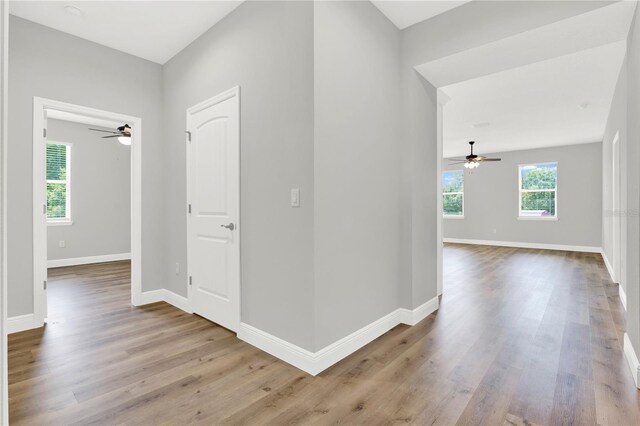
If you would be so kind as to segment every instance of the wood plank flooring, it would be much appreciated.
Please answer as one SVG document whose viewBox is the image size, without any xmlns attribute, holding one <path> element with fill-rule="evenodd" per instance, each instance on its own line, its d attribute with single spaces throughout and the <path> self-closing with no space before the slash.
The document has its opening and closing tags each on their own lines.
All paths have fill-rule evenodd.
<svg viewBox="0 0 640 426">
<path fill-rule="evenodd" d="M 599 255 L 565 252 L 448 244 L 445 249 L 445 281 L 441 309 L 414 327 L 401 325 L 315 378 L 237 339 L 234 334 L 195 315 L 189 315 L 163 302 L 136 308 L 129 306 L 129 262 L 51 269 L 49 275 L 50 322 L 46 327 L 9 336 L 10 419 L 12 424 L 49 425 L 84 424 L 247 424 L 386 424 L 409 423 L 422 425 L 477 424 L 497 425 L 570 424 L 640 425 L 640 393 L 636 390 L 622 351 L 625 312 Z"/>
</svg>

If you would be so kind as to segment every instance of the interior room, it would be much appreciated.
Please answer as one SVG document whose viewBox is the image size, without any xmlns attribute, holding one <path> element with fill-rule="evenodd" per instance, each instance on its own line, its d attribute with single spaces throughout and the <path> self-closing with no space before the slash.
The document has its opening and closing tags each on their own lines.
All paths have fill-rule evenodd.
<svg viewBox="0 0 640 426">
<path fill-rule="evenodd" d="M 640 174 L 634 166 L 640 158 L 640 12 L 635 1 L 70 1 L 16 1 L 0 2 L 1 273 L 0 424 L 458 424 L 640 424 Z"/>
<path fill-rule="evenodd" d="M 94 291 L 85 293 L 88 276 L 97 267 L 114 267 L 124 275 L 124 287 L 130 286 L 131 230 L 130 177 L 131 173 L 130 138 L 114 130 L 126 124 L 96 120 L 81 116 L 75 117 L 55 110 L 47 111 L 46 173 L 47 185 L 47 249 L 46 266 L 48 271 L 47 280 L 47 323 L 67 321 L 75 317 L 81 306 L 94 311 L 100 307 L 91 304 Z M 79 304 L 80 294 L 87 295 Z M 101 283 L 98 288 L 105 289 L 105 284 Z M 130 288 L 125 288 L 125 293 L 130 293 Z"/>
</svg>

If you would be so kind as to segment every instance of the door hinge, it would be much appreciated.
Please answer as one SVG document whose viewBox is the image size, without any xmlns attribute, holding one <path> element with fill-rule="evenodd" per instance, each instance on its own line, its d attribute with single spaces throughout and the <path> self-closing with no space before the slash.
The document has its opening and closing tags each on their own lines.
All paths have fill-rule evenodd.
<svg viewBox="0 0 640 426">
<path fill-rule="evenodd" d="M 191 209 L 191 204 L 188 204 L 188 213 L 191 214 L 192 208 Z"/>
<path fill-rule="evenodd" d="M 46 138 L 47 136 L 47 129 L 45 128 L 43 128 L 43 137 Z"/>
<path fill-rule="evenodd" d="M 45 279 L 43 282 L 43 287 L 45 291 L 47 288 L 47 282 Z"/>
<path fill-rule="evenodd" d="M 190 287 L 192 284 L 192 276 L 189 276 L 188 283 Z"/>
<path fill-rule="evenodd" d="M 191 142 L 191 132 L 187 130 L 188 131 L 185 131 L 186 135 L 187 133 L 188 141 Z"/>
</svg>

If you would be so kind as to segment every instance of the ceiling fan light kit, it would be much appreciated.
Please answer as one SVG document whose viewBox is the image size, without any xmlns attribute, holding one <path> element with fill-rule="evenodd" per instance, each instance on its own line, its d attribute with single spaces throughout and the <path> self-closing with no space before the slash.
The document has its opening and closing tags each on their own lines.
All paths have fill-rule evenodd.
<svg viewBox="0 0 640 426">
<path fill-rule="evenodd" d="M 89 130 L 107 133 L 111 134 L 108 136 L 104 136 L 101 138 L 117 138 L 118 142 L 126 146 L 130 146 L 132 141 L 131 136 L 131 128 L 128 124 L 124 124 L 124 125 L 117 128 L 117 131 L 104 130 L 102 129 L 89 128 Z"/>
<path fill-rule="evenodd" d="M 468 169 L 473 169 L 479 167 L 482 162 L 486 161 L 490 162 L 497 161 L 501 161 L 501 158 L 491 158 L 475 155 L 473 152 L 473 146 L 475 143 L 475 141 L 469 141 L 470 149 L 470 155 L 466 156 L 465 158 L 451 159 L 449 165 L 463 164 L 464 167 Z"/>
</svg>

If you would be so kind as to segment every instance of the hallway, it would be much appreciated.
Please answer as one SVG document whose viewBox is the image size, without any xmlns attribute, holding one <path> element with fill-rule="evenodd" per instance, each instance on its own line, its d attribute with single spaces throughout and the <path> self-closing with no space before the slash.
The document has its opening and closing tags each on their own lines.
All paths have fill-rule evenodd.
<svg viewBox="0 0 640 426">
<path fill-rule="evenodd" d="M 258 424 L 400 423 L 431 424 L 636 424 L 640 423 L 640 399 L 622 352 L 624 311 L 599 255 L 524 249 L 447 244 L 445 248 L 445 273 L 444 296 L 439 310 L 414 327 L 401 325 L 314 378 L 237 339 L 234 334 L 195 315 L 189 315 L 163 302 L 138 308 L 130 307 L 128 261 L 50 270 L 49 294 L 53 321 L 44 328 L 11 335 L 9 341 L 10 412 L 12 424 L 185 424 Z"/>
</svg>

